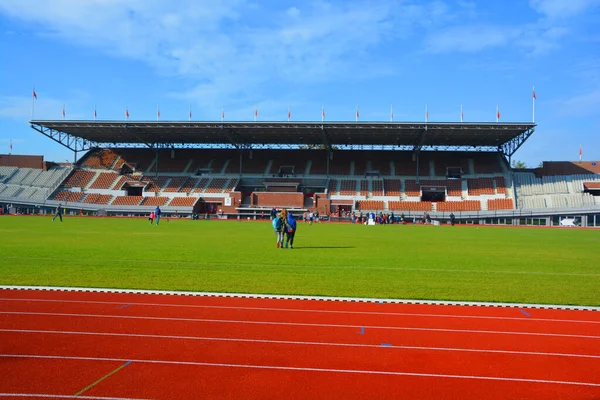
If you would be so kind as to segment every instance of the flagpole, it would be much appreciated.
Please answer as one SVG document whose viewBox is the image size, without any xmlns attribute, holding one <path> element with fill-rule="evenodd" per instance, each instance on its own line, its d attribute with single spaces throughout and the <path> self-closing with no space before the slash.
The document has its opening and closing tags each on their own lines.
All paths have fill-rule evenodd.
<svg viewBox="0 0 600 400">
<path fill-rule="evenodd" d="M 580 144 L 579 160 L 581 164 L 582 158 L 582 145 Z"/>
<path fill-rule="evenodd" d="M 290 121 L 291 114 L 290 111 L 290 105 L 288 105 L 288 110 L 287 119 L 289 123 Z"/>
<path fill-rule="evenodd" d="M 324 106 L 322 103 L 322 122 L 324 122 L 325 113 L 324 112 Z"/>
<path fill-rule="evenodd" d="M 224 106 L 222 106 L 221 122 L 225 121 L 224 120 Z"/>
<path fill-rule="evenodd" d="M 32 90 L 32 120 L 34 119 L 34 115 L 35 99 L 36 95 L 35 94 L 35 87 L 33 87 Z"/>
<path fill-rule="evenodd" d="M 535 86 L 533 86 L 532 107 L 532 123 L 535 123 L 535 101 L 536 99 Z"/>
<path fill-rule="evenodd" d="M 425 122 L 428 123 L 428 106 L 426 103 L 426 115 Z"/>
<path fill-rule="evenodd" d="M 97 107 L 95 104 L 94 111 L 94 121 L 96 121 L 97 113 Z"/>
<path fill-rule="evenodd" d="M 65 106 L 63 103 L 62 114 L 63 120 L 65 120 L 66 114 L 65 110 Z"/>
<path fill-rule="evenodd" d="M 497 104 L 496 115 L 496 121 L 498 124 L 499 120 L 499 107 Z"/>
<path fill-rule="evenodd" d="M 257 107 L 255 104 L 254 113 L 254 122 L 256 122 L 257 118 Z"/>
<path fill-rule="evenodd" d="M 460 107 L 461 109 L 461 113 L 460 122 L 463 123 L 463 106 L 462 103 Z"/>
<path fill-rule="evenodd" d="M 192 114 L 191 109 L 191 103 L 189 106 L 188 121 L 191 121 Z"/>
<path fill-rule="evenodd" d="M 390 122 L 393 122 L 393 106 L 394 105 L 390 104 Z"/>
<path fill-rule="evenodd" d="M 356 113 L 355 118 L 356 116 L 356 122 L 358 122 L 359 116 L 358 105 L 356 105 Z"/>
</svg>

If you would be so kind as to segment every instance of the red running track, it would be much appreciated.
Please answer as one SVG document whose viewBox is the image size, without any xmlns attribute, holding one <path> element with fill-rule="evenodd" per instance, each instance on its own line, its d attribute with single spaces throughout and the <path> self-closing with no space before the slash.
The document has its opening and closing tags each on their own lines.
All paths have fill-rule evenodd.
<svg viewBox="0 0 600 400">
<path fill-rule="evenodd" d="M 0 397 L 54 398 L 253 399 L 538 399 L 600 399 L 600 312 L 486 307 L 362 303 L 307 300 L 283 300 L 81 292 L 0 290 Z"/>
</svg>

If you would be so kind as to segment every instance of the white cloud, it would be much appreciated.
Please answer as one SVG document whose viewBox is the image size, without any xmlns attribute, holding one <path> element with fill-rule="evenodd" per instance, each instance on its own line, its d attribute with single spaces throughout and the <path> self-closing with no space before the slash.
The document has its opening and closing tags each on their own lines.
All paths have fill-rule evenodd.
<svg viewBox="0 0 600 400">
<path fill-rule="evenodd" d="M 0 0 L 0 12 L 40 29 L 42 34 L 82 46 L 94 48 L 115 56 L 141 60 L 156 68 L 161 73 L 189 79 L 193 87 L 182 95 L 204 104 L 219 104 L 219 100 L 237 98 L 251 89 L 258 90 L 263 83 L 280 81 L 301 83 L 344 78 L 356 62 L 366 62 L 365 52 L 371 47 L 410 31 L 414 18 L 423 14 L 423 9 L 385 1 L 362 7 L 345 3 L 314 2 L 302 4 L 301 8 L 294 7 L 278 10 L 271 7 L 261 7 L 246 0 L 230 0 L 222 2 L 203 0 L 177 0 L 166 2 L 159 0 L 56 0 L 49 2 L 34 0 Z"/>
<path fill-rule="evenodd" d="M 588 9 L 600 5 L 599 0 L 530 0 L 530 6 L 539 13 L 551 19 L 560 19 L 572 17 L 581 14 Z"/>
<path fill-rule="evenodd" d="M 447 53 L 460 52 L 464 53 L 477 52 L 490 48 L 507 45 L 521 34 L 519 30 L 515 28 L 489 25 L 471 25 L 469 26 L 461 26 L 449 28 L 428 36 L 425 42 L 425 51 L 433 53 Z"/>
<path fill-rule="evenodd" d="M 575 96 L 563 101 L 559 109 L 563 115 L 577 117 L 597 115 L 598 111 L 600 108 L 600 88 L 587 93 Z"/>
</svg>

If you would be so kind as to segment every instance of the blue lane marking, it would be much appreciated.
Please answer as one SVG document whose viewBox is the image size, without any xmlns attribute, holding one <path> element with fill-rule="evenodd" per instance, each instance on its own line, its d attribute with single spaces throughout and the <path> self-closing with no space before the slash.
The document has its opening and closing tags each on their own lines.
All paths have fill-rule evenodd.
<svg viewBox="0 0 600 400">
<path fill-rule="evenodd" d="M 130 306 L 130 304 L 126 304 L 124 305 L 117 308 L 120 309 Z"/>
<path fill-rule="evenodd" d="M 525 316 L 530 317 L 530 314 L 525 311 L 526 310 L 521 309 L 520 310 Z"/>
<path fill-rule="evenodd" d="M 357 333 L 360 333 L 358 334 L 364 335 L 365 329 L 364 327 L 361 327 L 361 331 Z"/>
<path fill-rule="evenodd" d="M 127 362 L 122 366 L 125 367 L 132 363 L 132 360 L 131 360 Z"/>
<path fill-rule="evenodd" d="M 393 344 L 386 343 L 382 343 L 381 346 L 386 347 L 391 347 L 392 345 Z"/>
</svg>

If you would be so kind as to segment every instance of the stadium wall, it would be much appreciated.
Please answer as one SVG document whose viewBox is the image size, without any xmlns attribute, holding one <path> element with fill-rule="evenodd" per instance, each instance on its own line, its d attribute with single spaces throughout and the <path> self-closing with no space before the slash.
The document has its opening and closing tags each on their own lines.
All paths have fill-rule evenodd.
<svg viewBox="0 0 600 400">
<path fill-rule="evenodd" d="M 31 168 L 45 170 L 45 166 L 43 156 L 16 155 L 8 154 L 0 154 L 0 166 L 9 166 L 21 168 Z"/>
</svg>

